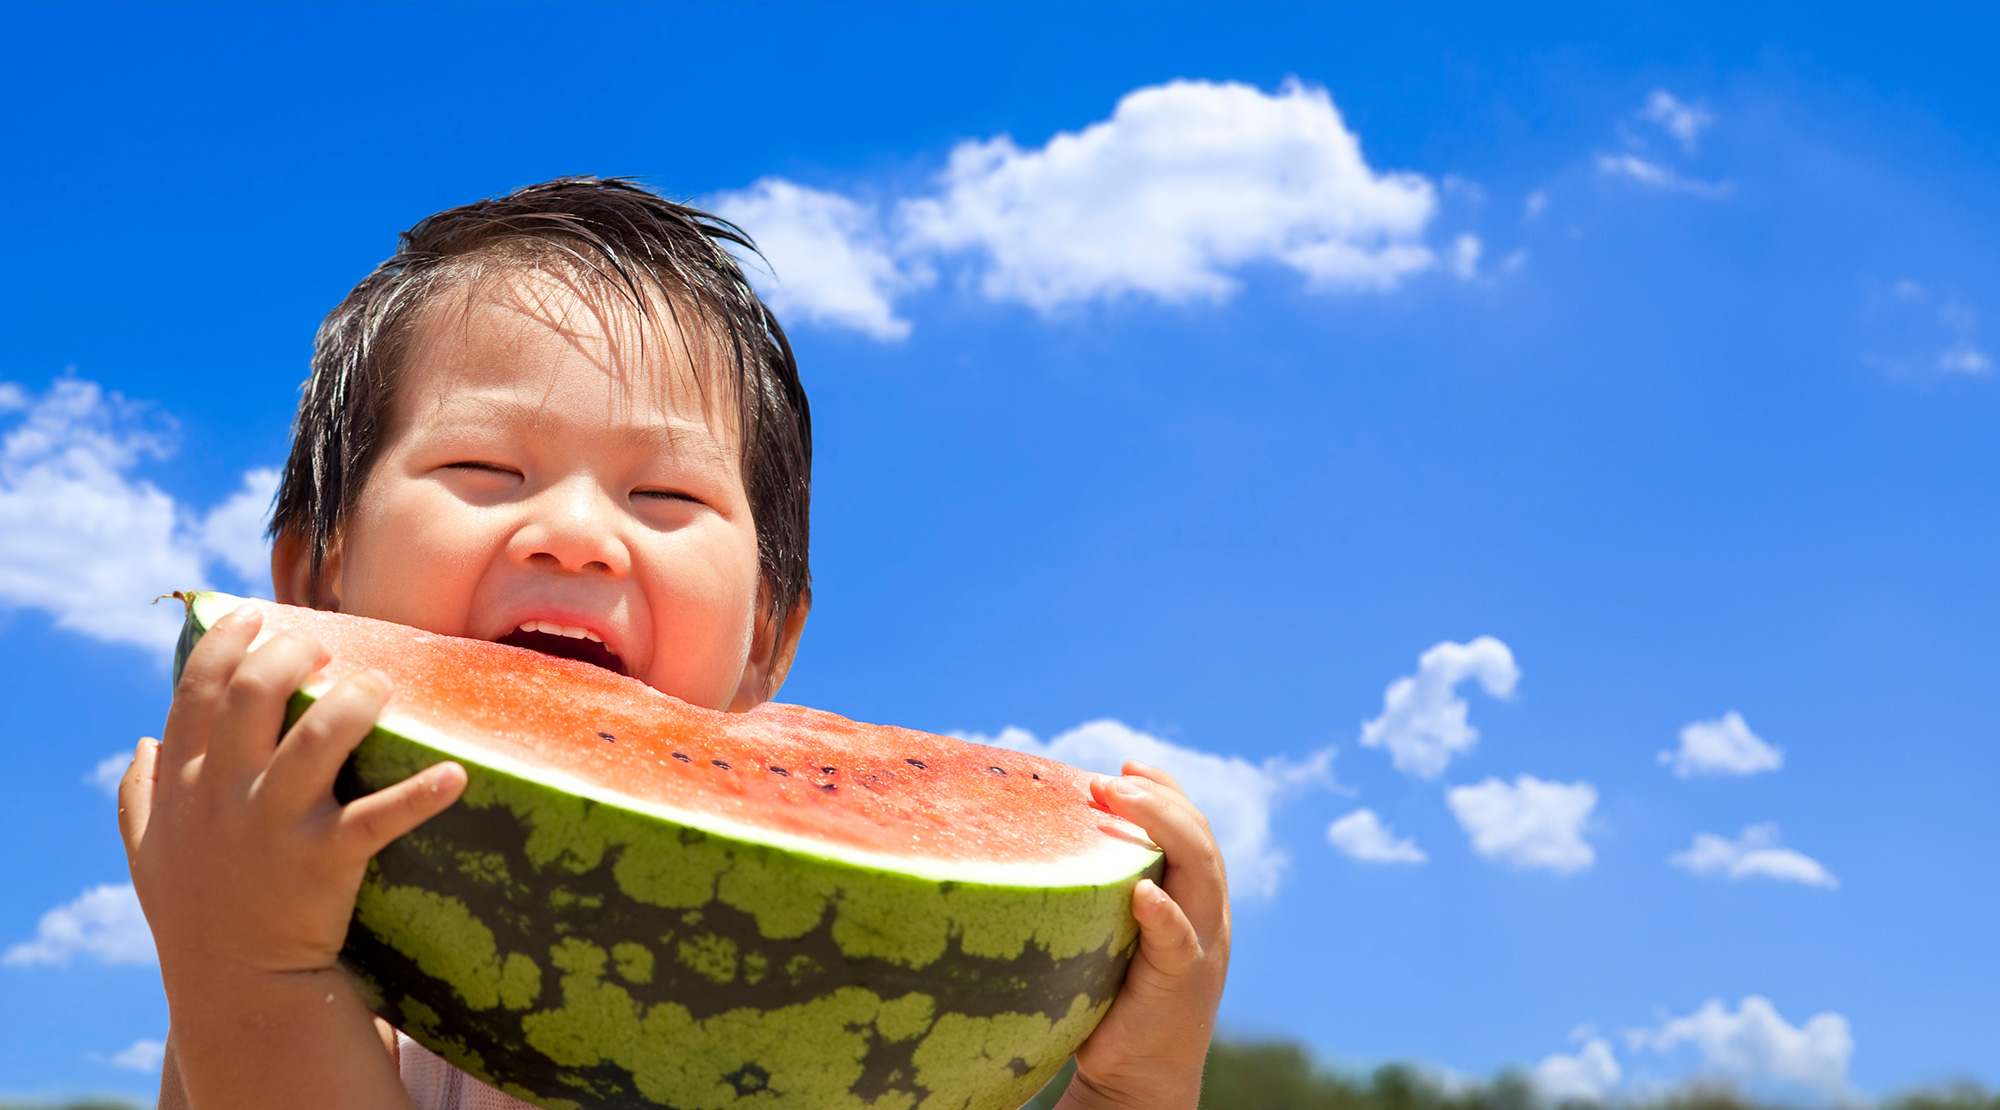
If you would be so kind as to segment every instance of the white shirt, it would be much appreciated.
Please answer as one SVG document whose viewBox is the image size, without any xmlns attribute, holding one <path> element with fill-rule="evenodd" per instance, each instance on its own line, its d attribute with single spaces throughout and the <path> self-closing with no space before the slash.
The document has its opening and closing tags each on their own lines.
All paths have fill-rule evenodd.
<svg viewBox="0 0 2000 1110">
<path fill-rule="evenodd" d="M 401 1080 L 416 1110 L 537 1110 L 531 1104 L 504 1093 L 468 1075 L 399 1031 L 397 1035 L 398 1064 Z"/>
</svg>

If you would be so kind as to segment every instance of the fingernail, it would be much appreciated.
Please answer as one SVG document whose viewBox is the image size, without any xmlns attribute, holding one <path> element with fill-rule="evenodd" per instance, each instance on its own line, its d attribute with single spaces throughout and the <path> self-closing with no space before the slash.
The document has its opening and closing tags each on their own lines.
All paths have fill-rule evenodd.
<svg viewBox="0 0 2000 1110">
<path fill-rule="evenodd" d="M 233 622 L 246 621 L 256 616 L 259 610 L 252 604 L 246 603 L 235 608 L 229 613 L 227 618 Z"/>
<path fill-rule="evenodd" d="M 1145 791 L 1137 783 L 1125 778 L 1110 779 L 1109 787 L 1111 791 L 1121 796 L 1129 798 L 1139 798 L 1145 796 Z"/>
</svg>

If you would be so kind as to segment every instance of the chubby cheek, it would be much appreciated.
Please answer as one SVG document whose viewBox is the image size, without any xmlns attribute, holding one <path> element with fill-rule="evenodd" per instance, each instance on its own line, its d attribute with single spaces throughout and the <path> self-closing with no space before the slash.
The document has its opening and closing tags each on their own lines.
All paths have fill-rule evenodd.
<svg viewBox="0 0 2000 1110">
<path fill-rule="evenodd" d="M 426 496 L 423 489 L 405 488 L 393 491 L 401 496 L 362 496 L 343 539 L 340 604 L 343 611 L 449 635 L 469 635 L 470 603 L 495 542 L 477 527 L 476 515 L 451 497 Z"/>
<path fill-rule="evenodd" d="M 715 709 L 728 709 L 741 683 L 754 638 L 757 595 L 755 547 L 746 561 L 729 543 L 710 543 L 706 552 L 682 552 L 672 561 L 673 573 L 652 576 L 649 602 L 654 628 L 652 638 L 654 656 L 643 679 L 650 685 L 691 703 Z"/>
</svg>

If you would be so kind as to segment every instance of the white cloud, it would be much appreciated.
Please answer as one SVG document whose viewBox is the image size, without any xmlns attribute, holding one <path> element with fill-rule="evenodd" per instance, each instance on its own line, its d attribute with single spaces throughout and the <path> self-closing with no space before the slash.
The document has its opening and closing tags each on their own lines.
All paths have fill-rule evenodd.
<svg viewBox="0 0 2000 1110">
<path fill-rule="evenodd" d="M 178 607 L 147 604 L 161 593 L 208 584 L 207 566 L 220 562 L 254 585 L 268 574 L 258 525 L 276 479 L 273 470 L 247 472 L 242 490 L 202 517 L 132 472 L 144 461 L 165 458 L 172 450 L 172 422 L 89 381 L 65 377 L 38 398 L 8 382 L 0 412 L 23 414 L 0 442 L 0 606 L 41 609 L 54 615 L 57 626 L 108 642 L 170 651 L 181 623 Z"/>
<path fill-rule="evenodd" d="M 1595 788 L 1587 782 L 1566 783 L 1548 782 L 1522 773 L 1512 785 L 1491 776 L 1477 785 L 1454 787 L 1447 792 L 1447 803 L 1481 855 L 1525 868 L 1543 868 L 1566 874 L 1589 868 L 1594 862 L 1594 848 L 1583 839 L 1583 831 L 1599 797 Z"/>
<path fill-rule="evenodd" d="M 1478 265 L 1482 252 L 1483 244 L 1477 236 L 1469 234 L 1460 234 L 1454 241 L 1448 260 L 1450 271 L 1462 280 L 1470 280 L 1478 277 Z"/>
<path fill-rule="evenodd" d="M 1289 268 L 1321 291 L 1386 290 L 1440 262 L 1424 235 L 1438 209 L 1438 187 L 1420 174 L 1373 170 L 1326 91 L 1292 79 L 1273 94 L 1245 84 L 1179 80 L 1134 90 L 1120 99 L 1109 118 L 1025 148 L 1006 135 L 960 142 L 930 184 L 881 205 L 771 177 L 711 199 L 713 208 L 755 237 L 776 273 L 758 283 L 778 311 L 887 339 L 902 338 L 911 326 L 894 310 L 897 297 L 933 282 L 948 260 L 989 300 L 1023 303 L 1045 313 L 1100 299 L 1137 296 L 1172 304 L 1225 301 L 1240 288 L 1239 270 L 1262 264 Z M 1478 260 L 1478 238 L 1461 235 L 1444 263 L 1456 274 L 1469 277 Z"/>
<path fill-rule="evenodd" d="M 1469 751 L 1477 743 L 1478 731 L 1467 723 L 1468 704 L 1455 693 L 1459 683 L 1476 678 L 1490 696 L 1510 697 L 1521 674 L 1507 645 L 1492 636 L 1481 636 L 1466 644 L 1444 641 L 1421 654 L 1416 675 L 1397 679 L 1386 688 L 1382 715 L 1363 724 L 1359 743 L 1371 747 L 1387 747 L 1397 769 L 1428 779 L 1438 778 L 1454 757 Z"/>
<path fill-rule="evenodd" d="M 114 1067 L 143 1072 L 158 1072 L 164 1059 L 165 1045 L 163 1040 L 139 1039 L 126 1048 L 119 1051 L 110 1058 L 110 1062 Z"/>
<path fill-rule="evenodd" d="M 1291 80 L 1275 96 L 1242 84 L 1179 80 L 1133 91 L 1120 99 L 1110 118 L 1026 150 L 1005 136 L 959 144 L 941 177 L 941 195 L 906 201 L 901 212 L 910 246 L 943 252 L 976 251 L 986 260 L 980 287 L 993 299 L 1022 301 L 1044 311 L 1095 298 L 1138 292 L 1170 303 L 1224 299 L 1238 287 L 1229 271 L 1249 263 L 1273 262 L 1295 269 L 1318 287 L 1348 289 L 1385 289 L 1434 263 L 1420 236 L 1436 210 L 1436 188 L 1420 175 L 1373 171 L 1325 90 Z"/>
<path fill-rule="evenodd" d="M 770 266 L 770 277 L 756 282 L 774 311 L 785 317 L 794 313 L 821 324 L 851 328 L 878 339 L 901 339 L 909 334 L 910 324 L 895 314 L 891 300 L 914 282 L 890 255 L 876 208 L 834 193 L 809 188 L 769 176 L 745 190 L 723 193 L 711 199 L 713 211 L 750 232 Z M 753 278 L 759 277 L 755 260 L 749 261 Z"/>
<path fill-rule="evenodd" d="M 1327 838 L 1334 847 L 1349 857 L 1359 861 L 1377 863 L 1421 864 L 1428 858 L 1411 837 L 1398 839 L 1370 808 L 1362 808 L 1333 821 L 1327 829 Z"/>
<path fill-rule="evenodd" d="M 1523 207 L 1524 217 L 1531 220 L 1539 217 L 1547 208 L 1550 201 L 1550 196 L 1546 190 L 1538 189 L 1529 193 L 1525 199 Z"/>
<path fill-rule="evenodd" d="M 1991 353 L 1980 344 L 1977 315 L 1946 283 L 1933 287 L 1905 277 L 1885 287 L 1871 285 L 1863 317 L 1873 349 L 1863 355 L 1864 360 L 1903 374 L 1925 372 L 1954 375 L 1982 376 L 1993 372 L 1997 363 Z"/>
<path fill-rule="evenodd" d="M 210 511 L 195 530 L 197 543 L 203 552 L 227 566 L 246 584 L 268 583 L 270 570 L 270 545 L 264 535 L 280 480 L 279 471 L 274 468 L 256 468 L 245 472 L 241 489 Z"/>
<path fill-rule="evenodd" d="M 1939 309 L 1939 320 L 1955 335 L 1952 344 L 1937 357 L 1936 367 L 1940 372 L 1976 375 L 1990 373 L 1995 366 L 1991 356 L 1974 345 L 1976 318 L 1972 311 L 1954 300 L 1947 300 Z"/>
<path fill-rule="evenodd" d="M 1298 764 L 1272 758 L 1260 766 L 1237 757 L 1183 747 L 1109 719 L 1087 722 L 1044 743 L 1025 730 L 1010 726 L 995 736 L 963 734 L 964 739 L 1055 759 L 1091 771 L 1117 775 L 1125 760 L 1138 760 L 1172 773 L 1209 820 L 1229 870 L 1232 888 L 1240 892 L 1265 898 L 1276 892 L 1289 857 L 1271 843 L 1270 817 L 1278 804 L 1295 791 L 1315 782 L 1330 784 L 1331 747 Z"/>
<path fill-rule="evenodd" d="M 0 958 L 0 963 L 9 966 L 68 965 L 73 957 L 86 956 L 108 965 L 155 963 L 154 943 L 131 884 L 100 884 L 74 900 L 45 913 L 40 920 L 36 938 L 10 946 Z"/>
<path fill-rule="evenodd" d="M 1537 1093 L 1546 1101 L 1552 1103 L 1579 1102 L 1602 1102 L 1610 1088 L 1618 1083 L 1623 1074 L 1609 1042 L 1601 1037 L 1587 1037 L 1575 1054 L 1553 1053 L 1543 1059 L 1533 1070 L 1532 1081 Z"/>
<path fill-rule="evenodd" d="M 119 785 L 132 760 L 132 753 L 128 751 L 109 755 L 102 760 L 81 780 L 86 784 L 95 787 L 114 799 L 117 795 Z"/>
<path fill-rule="evenodd" d="M 1825 1012 L 1810 1017 L 1801 1027 L 1789 1024 L 1765 997 L 1752 995 L 1744 997 L 1734 1013 L 1719 999 L 1711 999 L 1694 1013 L 1666 1021 L 1657 1029 L 1632 1031 L 1626 1035 L 1631 1046 L 1665 1053 L 1687 1044 L 1699 1049 L 1706 1069 L 1743 1082 L 1774 1081 L 1799 1085 L 1836 1100 L 1848 1092 L 1847 1074 L 1854 1043 L 1848 1021 L 1839 1013 Z"/>
<path fill-rule="evenodd" d="M 1735 188 L 1731 182 L 1708 182 L 1684 177 L 1669 167 L 1627 153 L 1600 155 L 1596 161 L 1600 173 L 1610 176 L 1624 177 L 1655 188 L 1709 198 L 1718 198 L 1729 195 Z"/>
<path fill-rule="evenodd" d="M 1939 354 L 1936 366 L 1941 372 L 1974 375 L 1990 373 L 1994 367 L 1993 358 L 1963 339 Z"/>
<path fill-rule="evenodd" d="M 1778 826 L 1772 822 L 1746 827 L 1736 841 L 1711 833 L 1697 833 L 1690 848 L 1669 857 L 1669 864 L 1697 875 L 1719 875 L 1730 879 L 1763 878 L 1831 889 L 1838 889 L 1838 880 L 1819 862 L 1799 852 L 1782 846 Z"/>
<path fill-rule="evenodd" d="M 1778 770 L 1783 766 L 1783 751 L 1769 744 L 1750 730 L 1741 714 L 1731 709 L 1721 718 L 1690 723 L 1680 730 L 1678 749 L 1658 753 L 1658 762 L 1671 767 L 1675 775 L 1682 778 L 1701 776 L 1743 776 Z"/>
<path fill-rule="evenodd" d="M 1714 116 L 1701 106 L 1684 103 L 1664 89 L 1654 89 L 1640 113 L 1641 117 L 1657 124 L 1674 136 L 1689 153 L 1694 153 L 1700 133 L 1715 122 Z"/>
</svg>

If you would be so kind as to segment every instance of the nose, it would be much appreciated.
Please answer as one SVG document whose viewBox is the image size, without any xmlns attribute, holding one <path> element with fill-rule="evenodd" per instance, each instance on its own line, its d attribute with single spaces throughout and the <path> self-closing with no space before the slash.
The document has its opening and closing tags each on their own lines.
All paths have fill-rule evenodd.
<svg viewBox="0 0 2000 1110">
<path fill-rule="evenodd" d="M 577 574 L 597 573 L 620 578 L 631 571 L 631 552 L 623 532 L 624 516 L 601 487 L 587 476 L 577 476 L 550 486 L 528 502 L 528 515 L 509 541 L 508 554 L 518 563 Z"/>
</svg>

